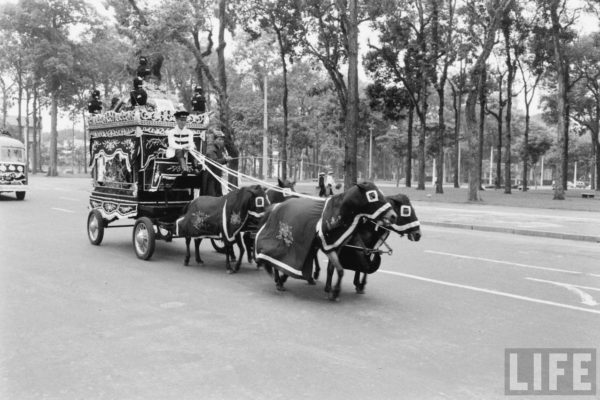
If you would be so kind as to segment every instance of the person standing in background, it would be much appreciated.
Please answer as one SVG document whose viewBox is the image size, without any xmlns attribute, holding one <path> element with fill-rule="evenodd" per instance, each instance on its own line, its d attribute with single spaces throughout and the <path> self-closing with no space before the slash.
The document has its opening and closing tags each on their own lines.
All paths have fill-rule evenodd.
<svg viewBox="0 0 600 400">
<path fill-rule="evenodd" d="M 335 193 L 332 192 L 334 187 L 338 188 L 335 186 L 335 182 L 333 176 L 333 171 L 329 170 L 327 176 L 325 180 L 326 192 L 326 198 L 327 196 L 331 196 Z"/>
<path fill-rule="evenodd" d="M 208 146 L 206 154 L 207 158 L 221 165 L 226 165 L 230 159 L 225 150 L 224 142 L 225 134 L 219 130 L 215 130 L 213 136 L 213 142 Z M 213 165 L 206 165 L 212 172 L 208 172 L 207 183 L 207 191 L 206 195 L 213 196 L 222 196 L 223 194 L 220 180 L 223 174 L 221 169 Z"/>
</svg>

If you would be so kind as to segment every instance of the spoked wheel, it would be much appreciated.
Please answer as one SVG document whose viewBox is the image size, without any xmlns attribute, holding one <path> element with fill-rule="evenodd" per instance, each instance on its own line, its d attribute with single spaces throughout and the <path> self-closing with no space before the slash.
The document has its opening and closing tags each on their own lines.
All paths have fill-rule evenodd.
<svg viewBox="0 0 600 400">
<path fill-rule="evenodd" d="M 87 223 L 87 229 L 88 237 L 92 245 L 100 245 L 103 239 L 104 231 L 104 220 L 101 214 L 98 210 L 91 210 L 88 216 Z"/>
<path fill-rule="evenodd" d="M 146 217 L 140 217 L 135 223 L 133 231 L 133 243 L 135 252 L 137 257 L 144 260 L 150 259 L 153 254 L 155 247 L 155 235 L 154 226 L 151 220 Z"/>
<path fill-rule="evenodd" d="M 225 246 L 222 240 L 220 239 L 210 239 L 212 246 L 216 252 L 224 254 L 225 252 Z"/>
<path fill-rule="evenodd" d="M 17 190 L 16 195 L 17 200 L 24 200 L 26 192 L 24 191 L 18 191 Z"/>
</svg>

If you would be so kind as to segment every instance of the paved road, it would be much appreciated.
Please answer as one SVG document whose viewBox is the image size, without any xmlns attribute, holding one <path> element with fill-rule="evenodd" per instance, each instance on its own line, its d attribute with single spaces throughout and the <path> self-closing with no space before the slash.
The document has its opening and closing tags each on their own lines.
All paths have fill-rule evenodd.
<svg viewBox="0 0 600 400">
<path fill-rule="evenodd" d="M 268 275 L 245 262 L 237 275 L 226 275 L 223 257 L 202 246 L 206 266 L 183 267 L 183 242 L 159 243 L 151 262 L 136 260 L 131 243 L 131 228 L 107 229 L 102 247 L 90 246 L 85 233 L 88 180 L 36 178 L 34 188 L 23 203 L 0 195 L 2 259 L 0 266 L 1 341 L 0 358 L 0 399 L 389 399 L 459 399 L 504 398 L 504 349 L 518 347 L 597 347 L 600 334 L 600 248 L 597 243 L 424 225 L 424 237 L 418 244 L 396 236 L 389 241 L 395 254 L 385 257 L 380 271 L 370 276 L 366 295 L 355 295 L 347 273 L 340 302 L 332 303 L 324 299 L 322 279 L 315 287 L 296 280 L 287 282 L 288 291 L 280 295 Z"/>
</svg>

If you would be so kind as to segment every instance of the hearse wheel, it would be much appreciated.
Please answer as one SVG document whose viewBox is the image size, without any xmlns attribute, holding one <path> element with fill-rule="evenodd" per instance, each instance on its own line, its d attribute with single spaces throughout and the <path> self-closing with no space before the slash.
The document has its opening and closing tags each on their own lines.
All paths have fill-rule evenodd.
<svg viewBox="0 0 600 400">
<path fill-rule="evenodd" d="M 142 217 L 135 221 L 133 232 L 133 243 L 135 252 L 137 257 L 144 260 L 150 259 L 154 251 L 156 242 L 155 237 L 154 225 L 150 219 L 146 217 Z"/>
<path fill-rule="evenodd" d="M 88 216 L 87 223 L 87 229 L 88 237 L 92 245 L 100 245 L 103 239 L 105 225 L 104 220 L 101 214 L 98 210 L 91 210 Z"/>
<path fill-rule="evenodd" d="M 224 254 L 225 252 L 225 246 L 222 240 L 220 239 L 210 239 L 212 246 L 216 252 Z"/>
<path fill-rule="evenodd" d="M 24 200 L 26 192 L 24 191 L 18 191 L 17 190 L 16 195 L 17 200 Z"/>
</svg>

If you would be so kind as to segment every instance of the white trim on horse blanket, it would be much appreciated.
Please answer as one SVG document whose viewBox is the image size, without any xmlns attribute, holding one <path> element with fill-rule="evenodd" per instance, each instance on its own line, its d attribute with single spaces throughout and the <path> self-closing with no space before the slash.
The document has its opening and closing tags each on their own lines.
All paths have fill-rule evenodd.
<svg viewBox="0 0 600 400">
<path fill-rule="evenodd" d="M 183 216 L 176 221 L 176 235 L 180 237 L 212 237 L 223 234 L 224 239 L 230 242 L 234 241 L 236 236 L 245 226 L 250 215 L 259 219 L 264 213 L 264 192 L 260 186 L 256 185 L 235 190 L 222 197 L 200 196 L 189 203 Z M 263 199 L 257 202 L 259 198 Z"/>
<path fill-rule="evenodd" d="M 287 275 L 300 279 L 311 280 L 313 257 L 318 249 L 317 243 L 326 252 L 336 251 L 349 239 L 354 232 L 361 218 L 375 219 L 392 207 L 373 183 L 361 183 L 344 192 L 329 198 L 326 202 L 304 198 L 292 198 L 276 205 L 268 210 L 266 220 L 256 236 L 256 259 L 265 261 Z"/>
</svg>

